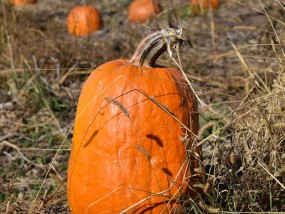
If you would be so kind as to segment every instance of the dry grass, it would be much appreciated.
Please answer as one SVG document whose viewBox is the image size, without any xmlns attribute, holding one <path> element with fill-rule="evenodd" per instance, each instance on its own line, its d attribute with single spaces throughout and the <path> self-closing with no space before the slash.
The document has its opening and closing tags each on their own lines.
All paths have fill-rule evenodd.
<svg viewBox="0 0 285 214">
<path fill-rule="evenodd" d="M 284 65 L 276 62 L 276 70 L 269 69 L 263 73 L 264 77 L 272 76 L 272 83 L 267 83 L 255 74 L 252 79 L 247 80 L 252 87 L 245 97 L 236 109 L 232 110 L 224 123 L 210 121 L 209 127 L 205 126 L 205 131 L 212 130 L 210 135 L 204 140 L 205 153 L 208 157 L 205 161 L 209 174 L 208 178 L 212 187 L 209 192 L 215 200 L 211 202 L 213 206 L 218 206 L 223 210 L 240 212 L 241 211 L 253 211 L 257 212 L 272 211 L 284 211 L 285 195 L 284 180 L 285 182 L 284 153 L 285 145 L 284 136 L 284 104 L 285 98 Z"/>
<path fill-rule="evenodd" d="M 180 1 L 176 9 L 187 40 L 191 38 L 193 47 L 186 46 L 181 49 L 181 63 L 200 99 L 207 104 L 200 108 L 201 131 L 198 136 L 204 150 L 205 182 L 196 186 L 201 190 L 201 195 L 195 203 L 191 199 L 183 198 L 185 213 L 192 211 L 197 213 L 234 212 L 266 212 L 285 211 L 285 103 L 284 6 L 281 1 L 261 0 L 251 1 L 225 1 L 218 12 L 213 11 L 200 17 L 191 17 L 183 5 L 188 5 L 187 1 Z M 105 26 L 103 30 L 87 38 L 74 38 L 68 35 L 65 28 L 65 18 L 74 1 L 57 1 L 36 9 L 15 10 L 8 4 L 1 2 L 0 21 L 0 150 L 0 213 L 68 213 L 65 191 L 66 173 L 73 123 L 77 100 L 83 83 L 90 71 L 102 63 L 118 58 L 129 58 L 138 42 L 151 30 L 140 25 L 130 25 L 125 21 L 127 1 L 103 1 L 97 5 L 103 11 Z M 158 19 L 148 22 L 149 27 L 164 26 L 167 22 L 167 17 L 162 14 Z M 158 63 L 176 66 L 165 53 Z M 172 6 L 171 0 L 163 2 L 164 6 Z"/>
</svg>

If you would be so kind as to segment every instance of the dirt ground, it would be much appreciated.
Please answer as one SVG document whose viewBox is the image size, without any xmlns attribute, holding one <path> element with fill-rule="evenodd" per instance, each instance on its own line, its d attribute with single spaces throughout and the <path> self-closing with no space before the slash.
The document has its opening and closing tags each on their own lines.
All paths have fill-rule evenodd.
<svg viewBox="0 0 285 214">
<path fill-rule="evenodd" d="M 175 9 L 186 43 L 180 49 L 181 63 L 199 97 L 207 106 L 200 105 L 200 126 L 204 129 L 199 133 L 203 143 L 205 168 L 207 175 L 205 182 L 209 187 L 201 197 L 196 213 L 215 213 L 219 210 L 237 212 L 285 211 L 285 155 L 284 114 L 285 100 L 284 54 L 285 32 L 285 4 L 277 0 L 223 0 L 218 10 L 208 11 L 199 16 L 194 16 L 188 7 L 190 0 L 165 0 L 161 1 L 163 11 L 156 17 L 143 24 L 130 24 L 127 19 L 127 9 L 131 0 L 88 0 L 90 4 L 95 5 L 101 13 L 104 25 L 99 31 L 87 37 L 75 37 L 67 33 L 66 18 L 69 10 L 81 2 L 77 0 L 38 0 L 37 4 L 14 8 L 8 1 L 1 0 L 0 15 L 0 213 L 69 213 L 66 196 L 66 174 L 72 135 L 72 130 L 78 97 L 84 82 L 92 70 L 105 62 L 120 58 L 130 59 L 141 39 L 158 28 L 168 26 L 168 9 Z M 158 60 L 158 64 L 170 67 L 177 67 L 166 53 Z M 265 127 L 272 127 L 269 135 Z"/>
</svg>

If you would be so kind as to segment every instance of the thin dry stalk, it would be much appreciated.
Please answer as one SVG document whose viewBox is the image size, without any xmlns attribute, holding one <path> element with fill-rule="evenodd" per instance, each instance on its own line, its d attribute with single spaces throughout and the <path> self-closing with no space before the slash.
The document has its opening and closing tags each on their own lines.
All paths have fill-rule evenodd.
<svg viewBox="0 0 285 214">
<path fill-rule="evenodd" d="M 21 158 L 25 161 L 32 165 L 37 167 L 43 169 L 43 166 L 35 163 L 24 156 L 20 149 L 19 148 L 19 147 L 5 140 L 4 140 L 0 142 L 0 146 L 3 145 L 3 146 L 5 145 L 10 147 L 16 150 Z"/>
</svg>

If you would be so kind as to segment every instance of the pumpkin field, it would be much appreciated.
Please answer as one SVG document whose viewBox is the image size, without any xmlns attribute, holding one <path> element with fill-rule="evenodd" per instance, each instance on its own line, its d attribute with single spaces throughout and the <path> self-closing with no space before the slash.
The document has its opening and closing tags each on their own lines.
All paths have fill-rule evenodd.
<svg viewBox="0 0 285 214">
<path fill-rule="evenodd" d="M 135 213 L 153 214 L 254 213 L 285 213 L 285 2 L 280 0 L 0 0 L 0 213 L 10 214 L 19 213 L 115 213 L 126 214 Z"/>
</svg>

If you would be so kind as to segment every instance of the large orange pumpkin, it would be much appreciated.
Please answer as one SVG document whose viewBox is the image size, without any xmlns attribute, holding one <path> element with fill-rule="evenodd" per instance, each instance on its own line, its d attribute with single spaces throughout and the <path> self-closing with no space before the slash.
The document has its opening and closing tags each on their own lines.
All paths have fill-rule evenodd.
<svg viewBox="0 0 285 214">
<path fill-rule="evenodd" d="M 160 12 L 160 6 L 158 0 L 136 0 L 132 2 L 128 10 L 128 18 L 130 22 L 137 23 L 141 23 L 145 22 L 150 18 L 154 16 Z"/>
<path fill-rule="evenodd" d="M 31 4 L 32 4 L 37 2 L 37 0 L 11 0 L 12 4 L 16 6 L 20 5 Z"/>
<path fill-rule="evenodd" d="M 219 0 L 192 0 L 190 4 L 191 11 L 196 15 L 200 14 L 201 12 L 202 11 L 208 9 L 211 5 L 211 8 L 216 9 L 219 7 Z"/>
<path fill-rule="evenodd" d="M 86 6 L 77 6 L 70 10 L 69 15 L 68 13 L 67 24 L 68 32 L 71 34 L 78 36 L 87 36 L 91 34 L 93 32 L 98 30 L 101 26 L 101 24 L 100 15 L 98 11 L 94 6 L 90 5 Z"/>
<path fill-rule="evenodd" d="M 167 48 L 167 41 L 171 45 L 178 44 L 182 41 L 181 30 L 166 28 L 151 34 L 142 41 L 131 60 L 120 59 L 108 62 L 95 69 L 85 83 L 80 96 L 77 109 L 72 146 L 68 169 L 68 183 L 67 188 L 68 202 L 72 213 L 168 213 L 174 209 L 179 209 L 178 199 L 183 193 L 193 197 L 196 193 L 188 187 L 193 185 L 190 178 L 201 157 L 201 148 L 192 143 L 195 135 L 198 130 L 198 121 L 197 102 L 189 86 L 183 78 L 181 71 L 173 68 L 159 67 L 155 66 L 155 61 Z M 194 153 L 198 156 L 193 158 Z"/>
</svg>

